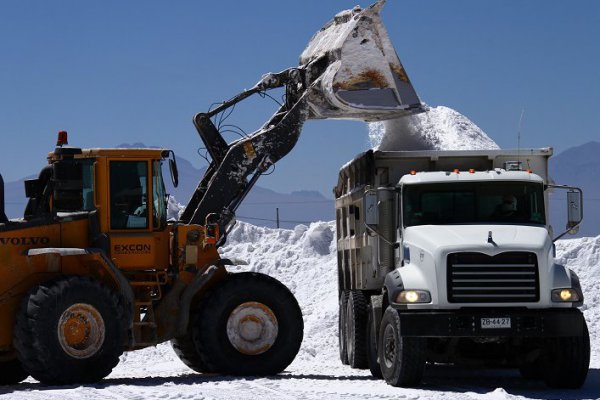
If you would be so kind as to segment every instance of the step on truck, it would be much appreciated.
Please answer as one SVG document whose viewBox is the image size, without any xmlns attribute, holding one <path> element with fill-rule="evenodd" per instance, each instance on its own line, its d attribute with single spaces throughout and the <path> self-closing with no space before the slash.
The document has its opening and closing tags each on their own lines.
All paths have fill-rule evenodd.
<svg viewBox="0 0 600 400">
<path fill-rule="evenodd" d="M 519 150 L 425 151 L 369 151 L 360 155 L 341 169 L 336 188 L 337 255 L 339 294 L 339 345 L 341 362 L 355 368 L 369 368 L 374 376 L 383 378 L 392 386 L 412 386 L 420 383 L 427 365 L 442 364 L 509 367 L 518 368 L 524 379 L 543 379 L 550 387 L 579 388 L 584 382 L 589 368 L 590 346 L 588 330 L 580 308 L 584 299 L 577 274 L 555 261 L 555 241 L 567 233 L 575 233 L 582 219 L 582 191 L 578 188 L 552 184 L 548 174 L 548 160 L 552 154 L 552 148 Z M 548 196 L 551 190 L 566 190 L 568 222 L 565 232 L 555 232 L 549 223 Z"/>
</svg>

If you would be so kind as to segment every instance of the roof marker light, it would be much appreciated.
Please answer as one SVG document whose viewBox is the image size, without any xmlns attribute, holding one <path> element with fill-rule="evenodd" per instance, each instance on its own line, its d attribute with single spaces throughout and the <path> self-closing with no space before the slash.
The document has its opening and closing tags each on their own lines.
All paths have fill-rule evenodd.
<svg viewBox="0 0 600 400">
<path fill-rule="evenodd" d="M 415 170 L 411 170 L 410 173 L 412 175 L 416 175 L 416 171 Z"/>
<path fill-rule="evenodd" d="M 475 169 L 471 168 L 470 170 L 469 168 L 469 173 L 471 173 L 471 174 L 475 173 Z"/>
<path fill-rule="evenodd" d="M 461 171 L 457 168 L 453 170 L 454 173 L 459 174 L 460 172 Z"/>
</svg>

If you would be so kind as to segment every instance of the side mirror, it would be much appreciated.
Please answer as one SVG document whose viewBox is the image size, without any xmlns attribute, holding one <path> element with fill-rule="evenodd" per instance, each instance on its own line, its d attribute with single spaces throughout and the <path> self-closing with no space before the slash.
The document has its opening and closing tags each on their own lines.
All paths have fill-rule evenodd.
<svg viewBox="0 0 600 400">
<path fill-rule="evenodd" d="M 582 195 L 581 191 L 574 191 L 570 190 L 572 191 L 567 192 L 567 205 L 568 219 L 566 227 L 570 234 L 574 234 L 578 232 L 580 224 L 583 218 L 582 207 Z"/>
<path fill-rule="evenodd" d="M 365 219 L 365 223 L 369 226 L 377 226 L 379 221 L 378 202 L 378 192 L 375 190 L 367 190 L 363 198 L 363 207 Z"/>
<path fill-rule="evenodd" d="M 567 190 L 567 215 L 568 219 L 565 231 L 553 239 L 553 242 L 561 238 L 568 233 L 569 234 L 575 234 L 579 231 L 579 226 L 583 218 L 583 196 L 582 191 L 580 188 L 564 185 L 547 184 L 549 185 L 545 185 L 545 189 L 558 189 Z"/>
<path fill-rule="evenodd" d="M 177 164 L 174 152 L 172 150 L 171 153 L 171 157 L 173 157 L 169 159 L 169 169 L 173 186 L 176 187 L 178 186 L 178 171 Z"/>
</svg>

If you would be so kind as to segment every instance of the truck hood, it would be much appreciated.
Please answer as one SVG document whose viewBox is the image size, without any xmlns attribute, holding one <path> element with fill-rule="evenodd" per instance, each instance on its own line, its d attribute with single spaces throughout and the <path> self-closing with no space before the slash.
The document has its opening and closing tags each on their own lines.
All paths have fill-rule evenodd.
<svg viewBox="0 0 600 400">
<path fill-rule="evenodd" d="M 429 253 L 459 251 L 466 249 L 490 255 L 494 255 L 504 251 L 515 250 L 533 251 L 541 254 L 551 240 L 545 227 L 539 226 L 509 225 L 424 225 L 405 228 L 404 243 L 416 246 Z M 491 235 L 491 241 L 487 240 Z"/>
</svg>

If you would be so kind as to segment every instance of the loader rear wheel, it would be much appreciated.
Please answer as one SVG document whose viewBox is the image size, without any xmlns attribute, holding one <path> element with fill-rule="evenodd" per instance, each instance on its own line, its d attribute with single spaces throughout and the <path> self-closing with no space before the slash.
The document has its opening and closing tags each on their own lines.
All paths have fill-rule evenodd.
<svg viewBox="0 0 600 400">
<path fill-rule="evenodd" d="M 379 362 L 382 374 L 387 383 L 393 386 L 409 387 L 418 385 L 421 382 L 424 371 L 426 360 L 426 339 L 418 337 L 404 337 L 400 335 L 400 318 L 397 311 L 389 306 L 383 316 L 380 327 L 378 348 Z"/>
<path fill-rule="evenodd" d="M 14 353 L 12 357 L 4 357 L 4 354 L 0 354 L 0 385 L 7 385 L 16 384 L 26 379 L 29 375 L 23 368 L 21 364 Z"/>
<path fill-rule="evenodd" d="M 201 308 L 200 317 L 202 328 L 199 332 L 200 340 L 206 350 L 206 359 L 209 364 L 214 366 L 216 372 L 235 375 L 268 375 L 280 373 L 292 362 L 299 350 L 303 336 L 303 323 L 301 311 L 292 293 L 281 283 L 275 279 L 266 275 L 255 273 L 238 273 L 229 275 L 220 285 L 214 287 L 206 297 L 205 306 Z"/>
<path fill-rule="evenodd" d="M 35 286 L 24 298 L 17 319 L 13 341 L 19 359 L 24 369 L 36 379 L 45 384 L 67 384 L 96 382 L 108 375 L 116 365 L 123 351 L 126 331 L 123 322 L 124 311 L 119 304 L 118 296 L 112 290 L 89 278 L 79 277 L 68 277 Z"/>
<path fill-rule="evenodd" d="M 349 291 L 343 290 L 340 296 L 339 304 L 338 323 L 338 331 L 339 347 L 340 359 L 343 365 L 348 365 L 347 342 L 346 319 L 346 311 L 349 294 Z"/>
<path fill-rule="evenodd" d="M 360 369 L 364 369 L 368 368 L 367 355 L 366 328 L 367 330 L 367 299 L 361 290 L 350 290 L 346 311 L 347 352 L 349 365 L 353 368 Z"/>
</svg>

